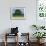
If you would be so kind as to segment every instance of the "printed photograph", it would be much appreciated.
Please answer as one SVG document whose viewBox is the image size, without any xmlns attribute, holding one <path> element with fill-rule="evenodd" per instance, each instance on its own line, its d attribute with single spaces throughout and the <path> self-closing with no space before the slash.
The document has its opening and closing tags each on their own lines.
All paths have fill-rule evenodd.
<svg viewBox="0 0 46 46">
<path fill-rule="evenodd" d="M 25 15 L 25 8 L 23 7 L 16 7 L 9 9 L 11 10 L 10 12 L 11 16 L 10 14 L 11 18 L 12 19 L 23 19 Z"/>
</svg>

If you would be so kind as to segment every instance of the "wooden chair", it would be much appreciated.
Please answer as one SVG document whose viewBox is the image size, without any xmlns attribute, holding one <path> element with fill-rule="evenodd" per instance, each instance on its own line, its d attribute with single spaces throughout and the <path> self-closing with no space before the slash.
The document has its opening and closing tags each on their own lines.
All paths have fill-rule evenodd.
<svg viewBox="0 0 46 46">
<path fill-rule="evenodd" d="M 5 46 L 9 45 L 8 44 L 7 40 L 8 36 L 7 38 L 8 35 L 9 37 L 12 36 L 17 36 L 17 38 L 16 45 L 14 46 L 18 46 L 18 33 L 16 34 L 12 34 L 6 33 L 5 36 Z M 16 41 L 16 38 L 15 39 Z"/>
<path fill-rule="evenodd" d="M 21 40 L 25 39 L 25 38 L 23 38 L 25 36 L 26 38 L 27 40 L 25 41 L 27 42 L 23 41 L 25 42 L 20 42 L 22 43 L 20 44 L 24 46 L 24 43 L 25 45 L 26 46 L 30 46 L 29 37 L 29 33 L 21 33 L 21 36 L 23 39 Z"/>
</svg>

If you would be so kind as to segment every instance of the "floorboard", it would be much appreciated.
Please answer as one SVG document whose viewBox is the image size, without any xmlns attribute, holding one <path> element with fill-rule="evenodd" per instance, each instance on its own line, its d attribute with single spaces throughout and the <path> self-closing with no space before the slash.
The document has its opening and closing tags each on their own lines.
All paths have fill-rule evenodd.
<svg viewBox="0 0 46 46">
<path fill-rule="evenodd" d="M 9 42 L 7 46 L 15 46 L 16 45 L 15 42 Z M 30 46 L 37 46 L 37 43 L 32 43 L 34 42 L 30 43 Z M 0 42 L 0 46 L 5 46 L 4 43 L 5 42 Z M 46 44 L 45 42 L 44 45 L 41 46 L 46 46 Z"/>
</svg>

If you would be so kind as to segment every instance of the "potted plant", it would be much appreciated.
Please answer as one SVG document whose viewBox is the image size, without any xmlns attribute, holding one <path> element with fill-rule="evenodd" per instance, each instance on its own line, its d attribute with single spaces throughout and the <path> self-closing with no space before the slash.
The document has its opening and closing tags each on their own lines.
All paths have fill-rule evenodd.
<svg viewBox="0 0 46 46">
<path fill-rule="evenodd" d="M 43 36 L 46 36 L 45 34 L 46 34 L 45 32 L 35 32 L 33 35 L 36 37 L 38 42 L 40 43 L 40 41 L 43 37 L 46 38 Z"/>
</svg>

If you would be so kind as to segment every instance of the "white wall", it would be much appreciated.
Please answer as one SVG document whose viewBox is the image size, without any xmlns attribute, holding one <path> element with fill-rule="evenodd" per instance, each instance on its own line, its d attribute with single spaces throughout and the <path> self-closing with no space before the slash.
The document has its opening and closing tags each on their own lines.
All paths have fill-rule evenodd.
<svg viewBox="0 0 46 46">
<path fill-rule="evenodd" d="M 25 32 L 23 31 L 28 32 L 30 30 L 27 30 L 30 25 L 35 24 L 36 24 L 36 0 L 18 0 L 20 1 L 16 0 L 18 1 L 14 0 L 6 0 L 8 1 L 4 0 L 1 0 L 0 3 L 0 30 L 2 30 L 7 28 L 16 27 L 17 26 L 23 30 L 21 30 L 21 32 Z M 26 7 L 26 17 L 25 18 L 27 19 L 23 20 L 10 20 L 10 9 L 12 6 L 19 7 Z M 4 32 L 2 31 L 0 31 L 0 32 Z M 22 28 L 23 28 L 24 29 L 22 29 Z"/>
<path fill-rule="evenodd" d="M 0 0 L 0 34 L 4 33 L 6 30 L 12 27 L 17 27 L 15 26 L 19 27 L 19 31 L 22 32 L 29 32 L 30 34 L 30 36 L 32 36 L 32 32 L 33 32 L 31 28 L 29 27 L 33 24 L 36 24 L 36 0 Z M 11 20 L 10 17 L 10 8 L 15 6 L 16 7 L 25 7 L 26 9 L 26 13 L 25 17 L 26 15 L 25 20 Z"/>
</svg>

